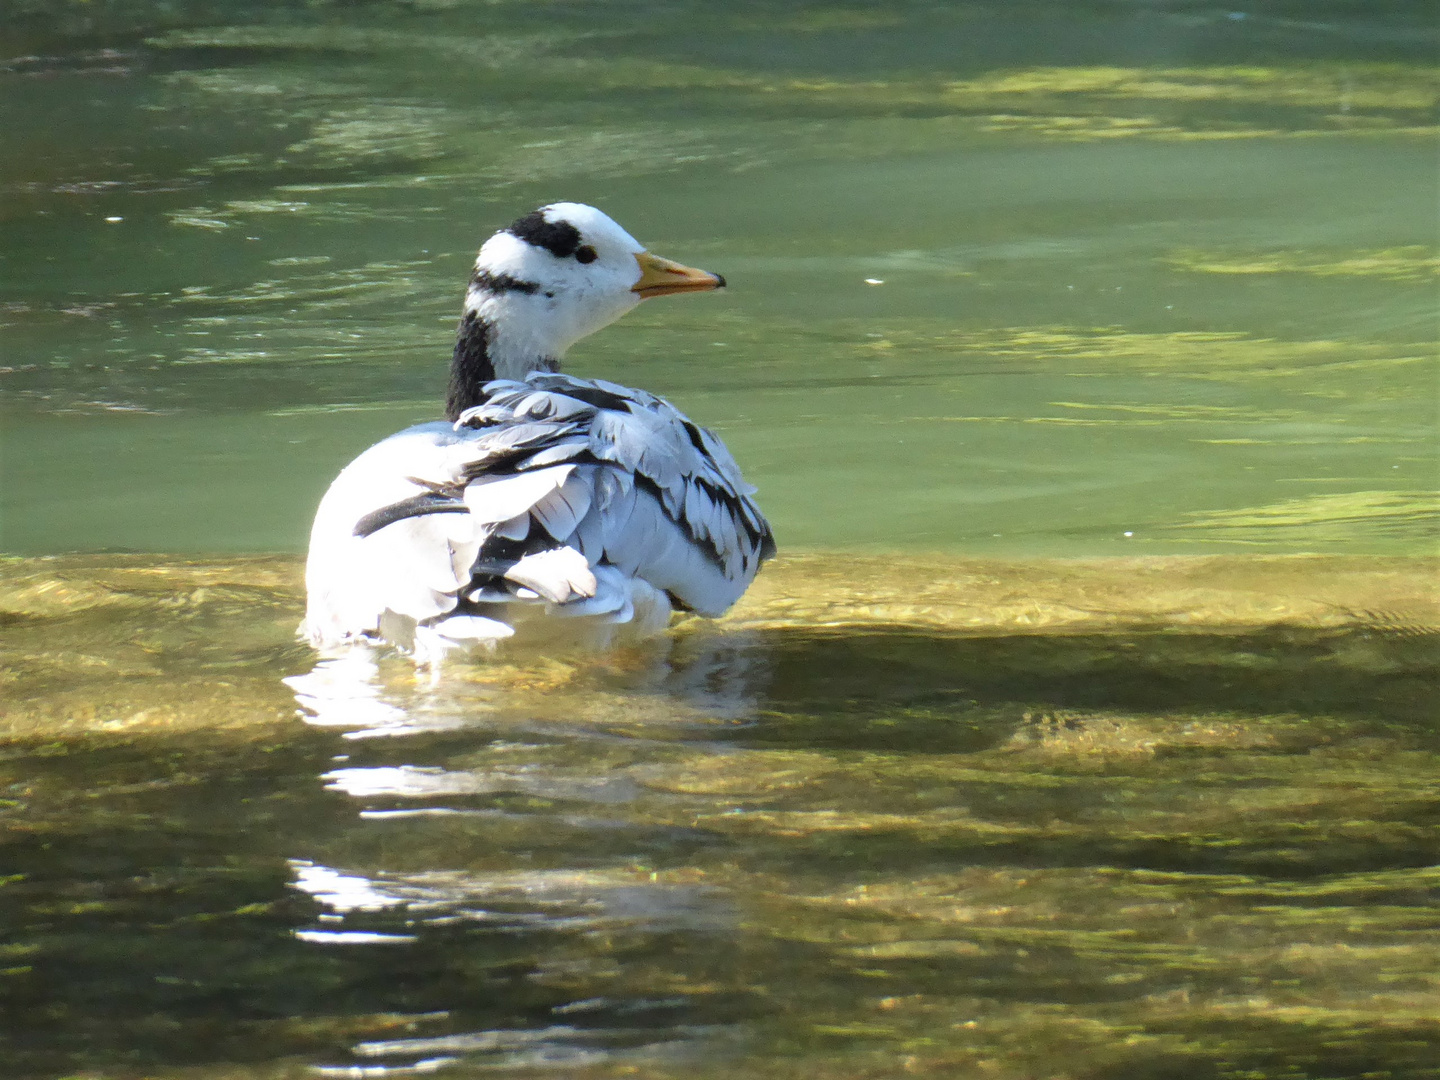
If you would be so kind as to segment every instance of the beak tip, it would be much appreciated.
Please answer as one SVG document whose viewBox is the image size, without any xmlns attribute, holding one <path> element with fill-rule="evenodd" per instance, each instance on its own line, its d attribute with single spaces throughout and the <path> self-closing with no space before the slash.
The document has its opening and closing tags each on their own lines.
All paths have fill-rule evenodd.
<svg viewBox="0 0 1440 1080">
<path fill-rule="evenodd" d="M 640 295 L 642 299 L 657 296 L 717 290 L 726 286 L 726 279 L 719 274 L 680 264 L 643 251 L 635 255 L 640 271 L 640 277 L 630 290 Z"/>
</svg>

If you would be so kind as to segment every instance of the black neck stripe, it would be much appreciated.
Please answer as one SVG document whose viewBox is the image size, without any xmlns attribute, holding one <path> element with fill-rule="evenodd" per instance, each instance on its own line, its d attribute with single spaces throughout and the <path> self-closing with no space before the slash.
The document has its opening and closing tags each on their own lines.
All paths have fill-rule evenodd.
<svg viewBox="0 0 1440 1080">
<path fill-rule="evenodd" d="M 539 283 L 518 279 L 504 272 L 494 273 L 487 270 L 476 270 L 471 279 L 471 286 L 497 295 L 509 292 L 516 292 L 529 295 L 538 293 L 541 287 Z"/>
<path fill-rule="evenodd" d="M 495 368 L 489 354 L 493 325 L 473 312 L 467 311 L 460 323 L 453 355 L 446 404 L 446 417 L 453 422 L 465 410 L 485 402 L 483 386 L 495 378 Z"/>
</svg>

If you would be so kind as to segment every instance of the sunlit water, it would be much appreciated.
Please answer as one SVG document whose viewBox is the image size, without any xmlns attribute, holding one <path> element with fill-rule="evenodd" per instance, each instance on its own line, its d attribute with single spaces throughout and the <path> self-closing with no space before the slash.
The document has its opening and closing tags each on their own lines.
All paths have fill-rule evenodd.
<svg viewBox="0 0 1440 1080">
<path fill-rule="evenodd" d="M 0 1073 L 8 1080 L 272 1080 L 324 1076 L 1197 1078 L 1416 1078 L 1440 1076 L 1437 767 L 1436 427 L 1433 26 L 1399 3 L 1358 13 L 1156 5 L 385 4 L 302 7 L 35 3 L 0 25 L 0 512 L 0 646 Z M 732 617 L 619 653 L 504 654 L 429 672 L 391 654 L 322 662 L 292 638 L 302 605 L 297 558 L 234 554 L 301 551 L 317 497 L 339 466 L 376 438 L 435 413 L 472 251 L 492 228 L 557 197 L 598 203 L 659 252 L 727 274 L 726 294 L 653 302 L 573 351 L 569 370 L 655 389 L 725 436 L 775 522 L 784 555 Z M 35 555 L 116 549 L 202 556 Z"/>
<path fill-rule="evenodd" d="M 308 1076 L 821 1077 L 1432 1077 L 1439 1047 L 1440 919 L 1436 906 L 1436 566 L 1376 559 L 1032 564 L 952 560 L 928 583 L 924 561 L 782 560 L 721 624 L 695 621 L 654 645 L 597 656 L 518 654 L 426 673 L 402 657 L 356 655 L 320 663 L 293 639 L 300 571 L 294 559 L 187 563 L 105 556 L 9 564 L 0 575 L 8 691 L 0 790 L 5 878 L 0 878 L 0 1045 L 10 1078 L 257 1080 Z"/>
</svg>

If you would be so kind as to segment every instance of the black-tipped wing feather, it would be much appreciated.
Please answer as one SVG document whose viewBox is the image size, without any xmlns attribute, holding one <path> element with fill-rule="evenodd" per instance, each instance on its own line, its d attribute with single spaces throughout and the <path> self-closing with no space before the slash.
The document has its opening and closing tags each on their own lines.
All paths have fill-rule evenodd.
<svg viewBox="0 0 1440 1080">
<path fill-rule="evenodd" d="M 760 566 L 775 550 L 771 531 L 726 448 L 716 435 L 694 424 L 662 398 L 611 383 L 538 372 L 521 381 L 496 381 L 485 386 L 486 403 L 463 414 L 457 425 L 460 476 L 483 486 L 498 474 L 518 474 L 573 465 L 573 473 L 531 508 L 531 516 L 557 541 L 578 548 L 592 564 L 606 562 L 674 593 L 681 602 L 702 611 L 724 610 L 743 591 Z M 679 579 L 688 576 L 696 580 L 692 589 Z M 476 504 L 473 488 L 466 501 Z"/>
</svg>

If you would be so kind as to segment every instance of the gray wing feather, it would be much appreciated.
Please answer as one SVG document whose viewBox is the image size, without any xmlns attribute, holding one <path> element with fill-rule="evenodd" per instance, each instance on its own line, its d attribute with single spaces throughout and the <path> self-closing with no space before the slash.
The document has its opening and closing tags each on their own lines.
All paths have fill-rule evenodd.
<svg viewBox="0 0 1440 1080">
<path fill-rule="evenodd" d="M 575 549 L 602 582 L 601 595 L 559 604 L 564 614 L 599 614 L 623 622 L 637 609 L 622 581 L 639 579 L 664 608 L 663 594 L 703 614 L 719 615 L 737 600 L 774 549 L 771 531 L 724 443 L 659 397 L 606 381 L 535 372 L 524 381 L 496 380 L 486 386 L 486 403 L 466 411 L 454 425 L 430 424 L 407 430 L 364 453 L 332 485 L 317 517 L 306 574 L 310 593 L 307 630 L 317 644 L 375 630 L 387 609 L 423 622 L 451 615 L 461 596 L 483 596 L 488 604 L 501 595 L 489 566 L 528 557 L 550 546 Z M 427 492 L 461 496 L 471 512 L 400 519 L 363 537 L 353 536 L 355 523 L 368 514 Z"/>
<path fill-rule="evenodd" d="M 573 535 L 579 523 L 589 511 L 592 503 L 592 480 L 589 470 L 576 470 L 563 484 L 534 504 L 530 509 L 530 515 L 556 540 L 563 543 Z"/>
<path fill-rule="evenodd" d="M 661 535 L 659 522 L 647 520 L 649 511 L 627 504 L 611 506 L 625 487 L 639 482 L 688 543 L 716 567 L 741 592 L 775 548 L 769 525 L 751 497 L 755 489 L 744 481 L 732 456 L 716 434 L 694 424 L 667 402 L 651 394 L 603 380 L 582 380 L 560 374 L 539 374 L 526 381 L 552 398 L 592 402 L 588 413 L 574 406 L 555 405 L 553 414 L 584 428 L 590 458 L 615 468 L 596 470 L 593 506 L 606 514 L 605 545 L 607 559 L 659 586 L 646 560 L 672 560 L 671 537 Z M 594 547 L 593 529 L 587 526 L 582 546 Z M 617 526 L 620 521 L 632 521 L 629 533 Z"/>
<path fill-rule="evenodd" d="M 571 460 L 589 451 L 589 439 L 582 437 L 576 437 L 551 445 L 527 457 L 518 467 L 522 469 L 532 469 Z"/>
<path fill-rule="evenodd" d="M 529 472 L 476 476 L 465 488 L 464 499 L 476 521 L 493 524 L 507 522 L 518 515 L 530 512 L 537 503 L 549 496 L 566 482 L 575 467 L 569 463 Z"/>
<path fill-rule="evenodd" d="M 566 462 L 581 465 L 576 474 L 533 506 L 531 513 L 553 539 L 577 547 L 593 562 L 598 548 L 605 560 L 660 587 L 658 577 L 672 578 L 683 560 L 674 544 L 688 544 L 740 593 L 774 549 L 772 533 L 727 447 L 713 432 L 693 424 L 669 403 L 649 393 L 604 380 L 585 380 L 554 373 L 535 373 L 523 381 L 496 381 L 487 386 L 488 404 L 471 411 L 480 429 L 466 433 L 477 437 L 464 471 L 485 483 L 478 472 L 501 460 L 516 471 L 544 471 Z M 678 535 L 654 516 L 656 509 L 678 529 Z M 575 493 L 582 484 L 588 491 L 584 501 Z M 712 600 L 714 591 L 707 587 L 700 591 Z"/>
<path fill-rule="evenodd" d="M 603 510 L 599 509 L 598 496 L 592 493 L 591 511 L 578 522 L 574 531 L 567 542 L 578 549 L 591 565 L 599 564 L 605 556 Z"/>
</svg>

